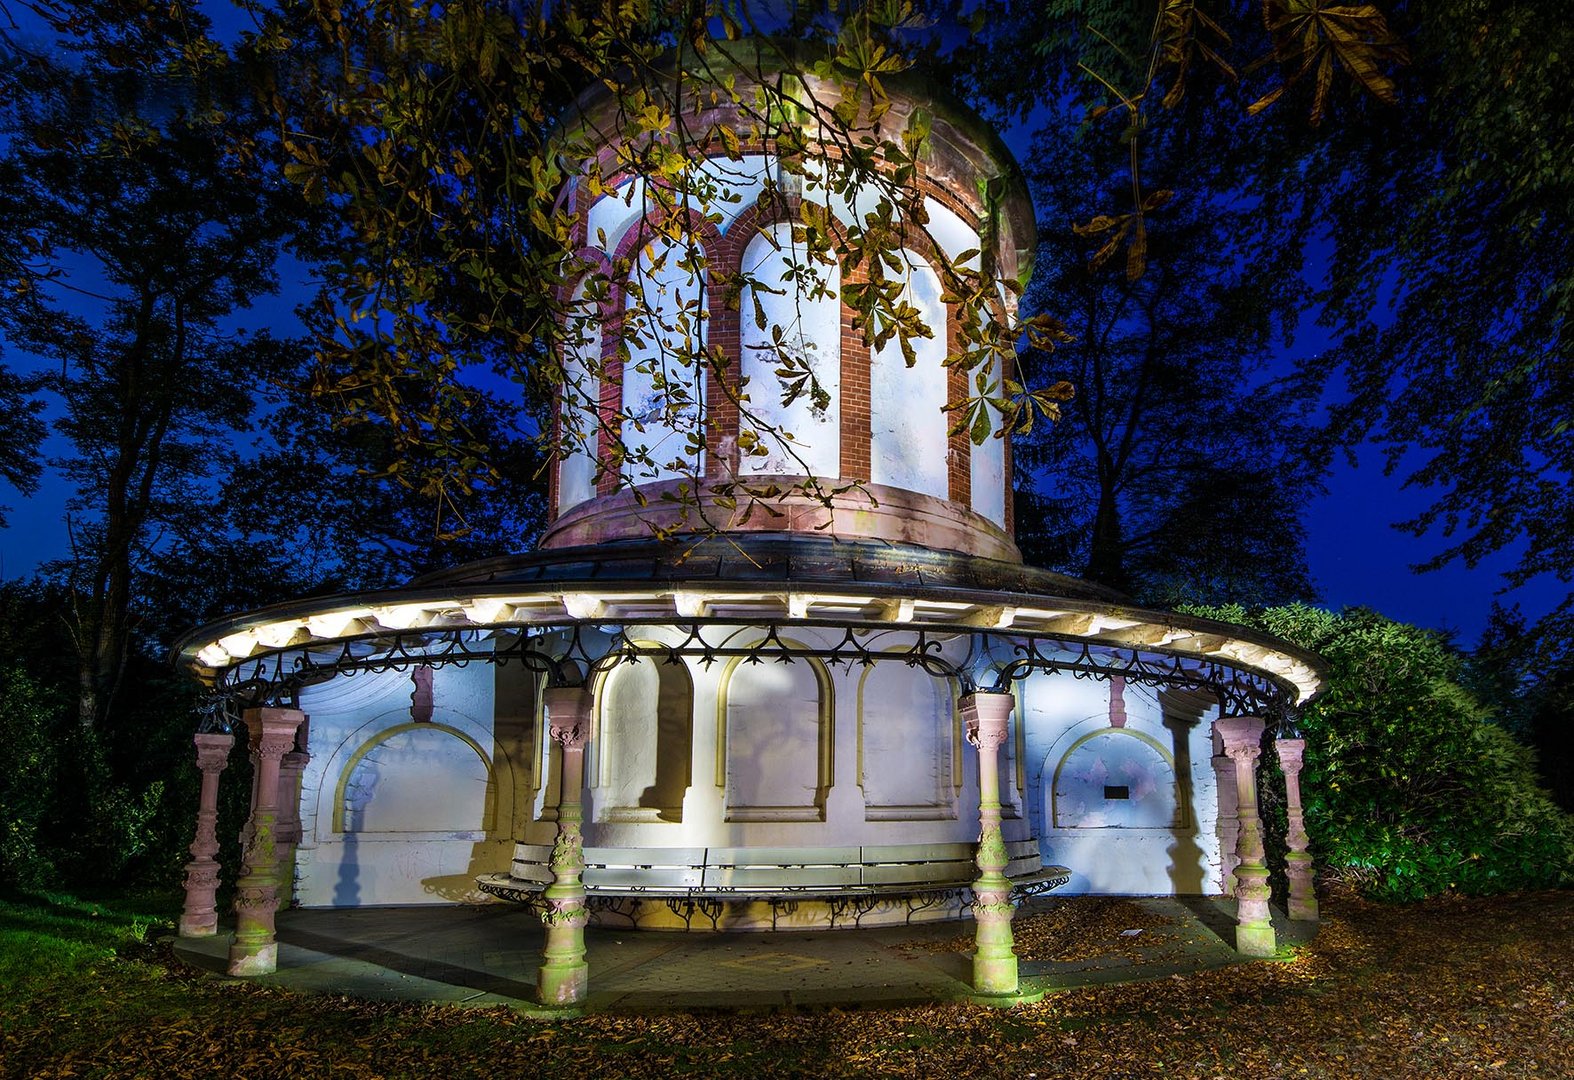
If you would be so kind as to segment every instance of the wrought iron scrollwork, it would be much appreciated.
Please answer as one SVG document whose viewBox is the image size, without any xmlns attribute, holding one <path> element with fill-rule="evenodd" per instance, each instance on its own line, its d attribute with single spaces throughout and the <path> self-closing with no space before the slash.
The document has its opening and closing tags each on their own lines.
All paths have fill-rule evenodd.
<svg viewBox="0 0 1574 1080">
<path fill-rule="evenodd" d="M 869 666 L 882 662 L 901 662 L 953 683 L 962 695 L 982 690 L 1001 694 L 1032 671 L 1065 671 L 1078 678 L 1121 678 L 1150 685 L 1205 690 L 1217 698 L 1223 715 L 1258 715 L 1281 727 L 1290 723 L 1294 689 L 1286 682 L 1247 666 L 1150 647 L 1017 632 L 948 627 L 942 629 L 868 622 L 743 622 L 720 619 L 582 621 L 486 628 L 431 626 L 368 634 L 327 643 L 286 646 L 236 663 L 218 673 L 213 692 L 199 710 L 204 729 L 225 730 L 245 707 L 296 704 L 303 689 L 338 676 L 402 669 L 421 665 L 520 664 L 554 687 L 580 685 L 616 665 L 649 659 L 669 665 L 692 661 L 706 667 L 720 661 L 791 663 L 812 658 L 837 667 Z M 944 655 L 945 643 L 963 633 L 972 636 L 968 656 L 956 661 Z M 812 627 L 827 636 L 828 644 L 806 645 L 785 636 L 800 627 Z M 654 643 L 638 635 L 652 627 L 662 628 L 668 640 Z M 733 644 L 741 630 L 754 631 L 749 644 Z"/>
</svg>

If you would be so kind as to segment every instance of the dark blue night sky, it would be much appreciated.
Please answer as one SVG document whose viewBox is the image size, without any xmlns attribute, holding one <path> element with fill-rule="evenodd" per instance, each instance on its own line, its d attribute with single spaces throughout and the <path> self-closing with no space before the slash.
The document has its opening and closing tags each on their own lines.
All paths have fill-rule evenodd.
<svg viewBox="0 0 1574 1080">
<path fill-rule="evenodd" d="M 1404 473 L 1384 476 L 1382 454 L 1373 447 L 1364 447 L 1354 467 L 1340 461 L 1328 479 L 1328 492 L 1306 507 L 1309 562 L 1323 605 L 1335 608 L 1362 604 L 1398 620 L 1455 633 L 1460 646 L 1473 645 L 1495 600 L 1517 605 L 1532 620 L 1556 606 L 1568 589 L 1549 575 L 1501 597 L 1501 572 L 1512 566 L 1517 551 L 1504 552 L 1472 569 L 1456 563 L 1440 571 L 1417 574 L 1410 569 L 1444 547 L 1442 537 L 1414 538 L 1392 527 L 1394 523 L 1414 516 L 1431 503 L 1437 493 L 1403 486 Z M 13 579 L 31 576 L 42 562 L 65 555 L 69 541 L 63 510 L 70 493 L 59 476 L 48 472 L 36 497 L 26 499 L 10 489 L 0 490 L 0 502 L 12 506 L 10 529 L 0 530 L 0 578 Z M 287 279 L 282 295 L 240 320 L 248 327 L 270 326 L 284 335 L 298 331 L 292 308 L 312 291 L 304 281 Z M 244 14 L 226 4 L 206 4 L 222 35 L 232 35 L 247 26 Z M 1284 348 L 1278 364 L 1286 371 L 1298 356 L 1319 345 L 1313 333 Z M 1 344 L 6 361 L 16 369 L 28 371 L 32 359 L 11 346 Z M 66 451 L 64 445 L 45 445 L 40 451 L 46 458 Z M 1309 314 L 1301 326 L 1316 326 Z"/>
</svg>

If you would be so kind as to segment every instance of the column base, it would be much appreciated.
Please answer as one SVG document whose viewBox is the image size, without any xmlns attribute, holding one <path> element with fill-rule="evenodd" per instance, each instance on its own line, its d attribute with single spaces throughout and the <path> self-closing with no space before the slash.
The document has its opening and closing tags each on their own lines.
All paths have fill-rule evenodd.
<svg viewBox="0 0 1574 1080">
<path fill-rule="evenodd" d="M 538 998 L 541 1004 L 553 1007 L 576 1006 L 583 1003 L 588 993 L 588 962 L 570 965 L 544 966 L 538 972 Z"/>
<path fill-rule="evenodd" d="M 178 926 L 178 936 L 184 938 L 191 938 L 210 937 L 217 934 L 217 918 L 216 913 L 206 915 L 184 916 L 180 919 Z"/>
<path fill-rule="evenodd" d="M 1235 946 L 1238 953 L 1244 956 L 1255 957 L 1270 957 L 1275 955 L 1277 948 L 1276 934 L 1271 923 L 1249 923 L 1236 925 Z"/>
<path fill-rule="evenodd" d="M 975 955 L 973 962 L 973 988 L 976 994 L 985 996 L 1016 995 L 1020 989 L 1017 958 L 1013 955 L 1002 957 L 982 957 Z"/>
<path fill-rule="evenodd" d="M 232 945 L 229 952 L 228 974 L 235 976 L 254 976 L 274 973 L 277 969 L 277 942 L 270 942 L 262 945 L 252 946 L 237 944 Z"/>
<path fill-rule="evenodd" d="M 1292 896 L 1287 904 L 1287 913 L 1289 918 L 1294 921 L 1316 922 L 1320 921 L 1318 902 L 1314 897 L 1302 899 L 1298 899 Z"/>
<path fill-rule="evenodd" d="M 1020 988 L 1013 992 L 998 994 L 988 994 L 975 991 L 964 999 L 973 1004 L 994 1008 L 1008 1008 L 1023 1004 L 1033 1004 L 1041 1001 L 1049 992 L 1045 989 L 1026 989 Z"/>
</svg>

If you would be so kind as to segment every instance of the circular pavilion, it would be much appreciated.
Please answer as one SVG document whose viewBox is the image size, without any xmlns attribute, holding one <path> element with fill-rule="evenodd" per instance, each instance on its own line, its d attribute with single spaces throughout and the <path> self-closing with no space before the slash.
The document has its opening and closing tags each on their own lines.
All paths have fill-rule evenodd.
<svg viewBox="0 0 1574 1080">
<path fill-rule="evenodd" d="M 949 410 L 968 396 L 967 376 L 945 363 L 957 316 L 936 266 L 941 257 L 1025 281 L 1034 245 L 1033 211 L 1018 168 L 996 136 L 970 111 L 917 82 L 892 78 L 879 130 L 920 148 L 916 184 L 926 223 L 901 240 L 901 297 L 932 331 L 906 357 L 895 341 L 874 347 L 846 311 L 840 265 L 791 261 L 804 203 L 856 226 L 862 192 L 782 173 L 778 144 L 757 130 L 694 155 L 692 168 L 716 196 L 674 240 L 670 204 L 656 229 L 645 181 L 618 169 L 628 149 L 610 138 L 563 196 L 579 224 L 580 263 L 606 269 L 612 288 L 568 285 L 582 312 L 562 356 L 561 451 L 551 475 L 551 519 L 536 551 L 456 568 L 392 590 L 283 604 L 196 630 L 179 647 L 179 661 L 214 689 L 213 708 L 196 737 L 204 785 L 182 934 L 216 933 L 215 790 L 240 719 L 257 766 L 230 970 L 242 974 L 273 970 L 276 907 L 469 902 L 493 897 L 538 905 L 548 930 L 542 999 L 569 1004 L 585 996 L 583 929 L 588 919 L 656 930 L 818 929 L 971 915 L 977 922 L 976 989 L 990 995 L 1017 991 L 1010 923 L 1016 901 L 1039 890 L 1237 896 L 1237 948 L 1254 956 L 1274 951 L 1254 769 L 1266 730 L 1275 733 L 1291 796 L 1291 917 L 1316 918 L 1296 784 L 1300 745 L 1287 721 L 1320 686 L 1317 658 L 1242 628 L 1134 607 L 1106 589 L 1024 565 L 1012 538 L 1010 439 L 952 434 Z M 784 341 L 822 394 L 775 393 Z M 664 353 L 678 324 L 718 362 L 669 366 Z M 585 128 L 613 130 L 610 96 L 592 91 L 579 105 Z M 995 317 L 1010 326 L 1015 305 L 1002 288 Z M 630 338 L 608 330 L 631 318 L 650 323 Z M 736 106 L 710 100 L 709 123 Z"/>
</svg>

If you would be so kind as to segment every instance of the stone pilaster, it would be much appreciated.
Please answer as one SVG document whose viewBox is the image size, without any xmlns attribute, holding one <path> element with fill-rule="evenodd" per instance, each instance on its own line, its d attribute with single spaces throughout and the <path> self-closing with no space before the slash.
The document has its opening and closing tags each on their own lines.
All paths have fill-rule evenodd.
<svg viewBox="0 0 1574 1080">
<path fill-rule="evenodd" d="M 292 901 L 295 879 L 295 852 L 302 839 L 302 822 L 300 816 L 300 787 L 302 773 L 310 761 L 310 754 L 299 748 L 284 754 L 280 764 L 278 796 L 279 813 L 276 837 L 279 854 L 280 895 L 279 907 L 288 907 Z"/>
<path fill-rule="evenodd" d="M 1288 914 L 1292 920 L 1316 922 L 1320 919 L 1314 888 L 1314 863 L 1308 851 L 1309 838 L 1305 828 L 1299 780 L 1304 757 L 1304 739 L 1276 739 L 1276 747 L 1286 785 L 1287 807 L 1287 875 L 1289 887 Z"/>
<path fill-rule="evenodd" d="M 544 890 L 546 939 L 538 980 L 538 993 L 542 1004 L 565 1006 L 581 1004 L 588 994 L 588 966 L 584 936 L 587 914 L 583 881 L 582 797 L 585 745 L 592 733 L 592 695 L 584 688 L 550 688 L 544 693 L 550 736 L 561 748 L 562 766 L 556 837 L 549 862 L 555 881 Z"/>
<path fill-rule="evenodd" d="M 1009 862 L 1001 830 L 999 751 L 1006 738 L 1014 698 L 1009 694 L 979 692 L 961 698 L 960 706 L 969 742 L 978 748 L 980 836 L 975 857 L 979 875 L 973 885 L 976 950 L 973 961 L 973 987 L 979 994 L 1008 995 L 1019 992 L 1018 966 L 1011 926 L 1014 910 L 1010 898 L 1010 883 L 1003 872 Z"/>
<path fill-rule="evenodd" d="M 1221 871 L 1220 882 L 1221 894 L 1233 897 L 1235 882 L 1234 871 L 1239 860 L 1236 852 L 1239 839 L 1238 805 L 1234 764 L 1223 750 L 1223 742 L 1215 722 L 1213 736 L 1215 752 L 1210 760 L 1216 776 L 1217 810 L 1216 834 L 1218 839 Z"/>
<path fill-rule="evenodd" d="M 279 866 L 278 833 L 280 772 L 282 757 L 293 749 L 297 730 L 306 717 L 300 710 L 281 708 L 255 708 L 245 712 L 256 767 L 252 815 L 246 831 L 249 840 L 243 857 L 244 871 L 237 882 L 235 939 L 229 950 L 229 974 L 236 975 L 268 974 L 276 970 L 275 914 L 278 906 Z"/>
<path fill-rule="evenodd" d="M 197 767 L 202 774 L 194 840 L 189 849 L 194 859 L 186 865 L 184 909 L 178 926 L 181 937 L 203 937 L 216 935 L 217 921 L 215 898 L 220 869 L 215 857 L 220 849 L 216 834 L 218 785 L 220 774 L 227 765 L 234 738 L 229 733 L 199 733 L 194 736 Z"/>
<path fill-rule="evenodd" d="M 1241 954 L 1251 956 L 1272 956 L 1277 946 L 1269 910 L 1269 887 L 1261 822 L 1259 816 L 1255 773 L 1265 721 L 1255 717 L 1234 717 L 1217 720 L 1216 729 L 1223 741 L 1225 752 L 1234 764 L 1239 830 L 1235 876 L 1235 895 L 1237 902 L 1236 948 Z"/>
</svg>

